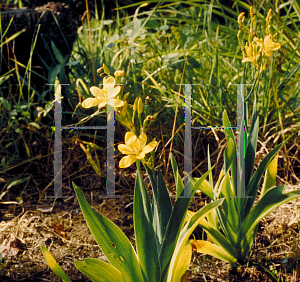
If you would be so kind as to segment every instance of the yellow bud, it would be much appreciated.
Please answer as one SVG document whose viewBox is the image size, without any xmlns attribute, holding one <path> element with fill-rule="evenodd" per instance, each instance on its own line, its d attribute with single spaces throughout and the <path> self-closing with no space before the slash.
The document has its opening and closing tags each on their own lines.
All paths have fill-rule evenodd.
<svg viewBox="0 0 300 282">
<path fill-rule="evenodd" d="M 250 9 L 250 16 L 252 16 L 253 12 L 253 6 L 251 6 Z"/>
<path fill-rule="evenodd" d="M 110 72 L 107 66 L 103 63 L 103 67 L 105 74 L 110 75 Z"/>
<path fill-rule="evenodd" d="M 269 25 L 270 21 L 270 17 L 272 16 L 272 11 L 271 8 L 268 12 L 266 19 L 266 21 Z"/>
<path fill-rule="evenodd" d="M 118 70 L 114 72 L 114 76 L 124 76 L 125 74 L 125 72 L 121 70 Z"/>
<path fill-rule="evenodd" d="M 136 111 L 137 110 L 138 98 L 136 98 L 133 106 L 133 110 Z"/>
<path fill-rule="evenodd" d="M 241 24 L 242 23 L 244 18 L 245 12 L 244 12 L 240 13 L 240 15 L 238 17 L 238 23 Z"/>
<path fill-rule="evenodd" d="M 125 101 L 128 97 L 130 93 L 131 92 L 127 92 L 123 97 L 123 101 Z"/>
<path fill-rule="evenodd" d="M 138 114 L 141 114 L 143 111 L 143 105 L 142 100 L 143 99 L 139 98 L 138 103 Z"/>
<path fill-rule="evenodd" d="M 97 69 L 97 73 L 101 73 L 104 69 L 102 66 L 101 68 Z"/>
<path fill-rule="evenodd" d="M 127 109 L 128 105 L 127 101 L 125 101 L 122 109 L 122 116 L 126 117 L 127 113 Z"/>
</svg>

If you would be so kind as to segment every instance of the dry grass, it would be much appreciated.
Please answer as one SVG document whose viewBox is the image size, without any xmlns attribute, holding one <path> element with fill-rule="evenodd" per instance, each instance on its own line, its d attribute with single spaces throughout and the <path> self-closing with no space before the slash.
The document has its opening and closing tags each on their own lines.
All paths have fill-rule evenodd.
<svg viewBox="0 0 300 282">
<path fill-rule="evenodd" d="M 0 226 L 0 245 L 12 233 L 19 239 L 18 244 L 19 252 L 15 255 L 4 259 L 2 266 L 1 281 L 44 281 L 60 281 L 45 263 L 41 250 L 39 245 L 45 245 L 52 253 L 62 267 L 73 281 L 90 281 L 75 268 L 74 261 L 90 257 L 106 260 L 88 229 L 71 186 L 73 179 L 84 190 L 87 198 L 94 208 L 117 224 L 125 233 L 134 245 L 134 240 L 132 222 L 132 211 L 126 207 L 132 200 L 135 177 L 135 168 L 124 170 L 116 169 L 116 189 L 118 194 L 128 196 L 118 199 L 98 199 L 98 195 L 105 195 L 105 177 L 99 178 L 87 162 L 83 151 L 71 140 L 67 140 L 63 146 L 66 158 L 63 171 L 63 193 L 73 197 L 68 200 L 43 200 L 46 194 L 51 195 L 53 174 L 51 167 L 51 156 L 38 164 L 49 172 L 41 176 L 41 170 L 36 170 L 35 174 L 31 173 L 31 182 L 24 187 L 22 196 L 24 201 L 22 208 L 15 205 L 1 205 L 2 219 Z M 298 281 L 299 223 L 300 199 L 285 204 L 267 216 L 261 223 L 247 265 L 240 267 L 238 273 L 231 273 L 227 264 L 209 256 L 203 256 L 193 257 L 190 267 L 190 277 L 188 281 Z M 207 169 L 206 160 L 206 144 L 210 144 L 212 159 L 212 164 L 216 164 L 216 175 L 221 168 L 225 142 L 221 133 L 198 137 L 194 136 L 198 142 L 193 142 L 198 159 L 194 162 L 201 164 L 194 172 L 195 176 L 202 173 Z M 300 186 L 299 175 L 299 157 L 297 157 L 299 146 L 295 142 L 288 145 L 289 158 L 288 162 L 294 165 L 290 170 L 289 182 L 285 180 L 283 156 L 280 158 L 277 185 L 282 183 L 288 185 L 286 191 L 298 190 Z M 267 153 L 269 147 L 265 144 L 260 142 L 256 159 L 261 160 Z M 198 209 L 204 204 L 205 196 L 201 199 L 193 199 L 191 208 Z M 169 183 L 170 193 L 174 195 L 174 181 L 170 172 L 165 175 Z M 54 209 L 48 213 L 37 210 L 41 204 Z M 6 200 L 14 200 L 15 194 L 21 190 L 11 190 Z M 183 158 L 178 153 L 176 157 L 182 172 L 183 166 Z M 158 155 L 156 161 L 164 172 L 163 167 L 162 155 Z M 57 234 L 54 224 L 63 226 L 63 233 Z M 272 277 L 265 269 L 273 273 L 277 272 L 278 280 Z M 105 156 L 99 155 L 100 164 L 104 162 Z M 7 218 L 8 214 L 13 216 L 12 220 Z M 165 150 L 166 157 L 170 151 Z M 37 164 L 33 164 L 29 172 Z M 26 190 L 31 192 L 27 195 Z"/>
</svg>

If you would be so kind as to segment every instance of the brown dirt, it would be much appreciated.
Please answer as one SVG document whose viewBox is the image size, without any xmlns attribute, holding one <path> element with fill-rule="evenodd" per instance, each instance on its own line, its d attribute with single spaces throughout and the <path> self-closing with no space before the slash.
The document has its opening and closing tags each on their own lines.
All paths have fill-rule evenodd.
<svg viewBox="0 0 300 282">
<path fill-rule="evenodd" d="M 61 281 L 48 267 L 41 252 L 40 245 L 46 246 L 60 265 L 73 281 L 90 281 L 87 277 L 79 272 L 74 265 L 74 261 L 89 258 L 96 258 L 107 261 L 90 232 L 80 211 L 78 202 L 71 187 L 71 178 L 82 188 L 86 197 L 93 208 L 113 221 L 120 227 L 134 245 L 132 210 L 128 205 L 132 200 L 135 175 L 135 170 L 130 168 L 122 171 L 116 168 L 117 192 L 126 197 L 117 199 L 99 199 L 98 196 L 105 195 L 105 188 L 98 189 L 105 186 L 105 177 L 98 177 L 86 161 L 86 157 L 78 145 L 76 148 L 74 141 L 67 140 L 68 146 L 64 154 L 67 158 L 63 172 L 63 194 L 69 195 L 70 199 L 53 201 L 49 199 L 44 199 L 46 194 L 51 195 L 51 183 L 54 175 L 46 174 L 42 175 L 38 169 L 36 174 L 31 174 L 31 186 L 27 183 L 21 193 L 19 188 L 16 192 L 12 188 L 0 206 L 0 245 L 13 234 L 17 239 L 11 238 L 7 250 L 12 255 L 5 258 L 0 266 L 0 281 Z M 209 256 L 198 255 L 193 257 L 190 267 L 188 281 L 298 281 L 299 269 L 298 257 L 299 249 L 299 215 L 300 199 L 283 205 L 265 218 L 260 224 L 256 238 L 251 250 L 247 264 L 238 267 L 237 273 L 231 273 L 228 264 Z M 297 180 L 298 185 L 290 185 L 283 179 L 278 177 L 277 185 L 281 183 L 288 185 L 287 191 L 299 190 L 299 172 L 296 172 L 293 183 Z M 216 149 L 212 151 L 212 163 L 222 163 L 222 150 Z M 193 199 L 191 207 L 198 210 L 203 204 L 203 199 Z M 52 161 L 48 158 L 44 163 L 40 162 L 44 170 L 51 171 Z M 171 172 L 167 179 L 170 192 L 174 195 L 174 185 Z M 157 163 L 162 163 L 161 168 L 164 174 L 165 163 L 161 162 L 164 158 L 161 152 L 157 158 Z M 24 202 L 21 206 L 12 202 L 21 194 Z M 207 167 L 202 165 L 196 174 L 205 171 Z M 260 159 L 266 155 L 262 150 L 257 153 Z M 176 155 L 177 163 L 183 164 L 180 155 Z M 99 160 L 102 165 L 105 159 L 105 153 Z M 24 195 L 25 187 L 31 194 Z M 9 180 L 11 176 L 7 173 L 5 177 Z M 213 149 L 213 142 L 207 141 Z M 224 142 L 219 145 L 224 150 Z M 39 146 L 39 148 L 51 148 L 49 147 Z M 23 172 L 31 172 L 18 168 Z M 205 159 L 205 152 L 201 159 Z M 46 152 L 37 152 L 44 155 Z"/>
<path fill-rule="evenodd" d="M 24 206 L 22 212 L 17 208 L 10 211 L 16 217 L 11 220 L 0 222 L 0 228 L 1 232 L 0 239 L 1 244 L 11 233 L 15 235 L 20 241 L 17 247 L 20 251 L 15 255 L 5 259 L 1 267 L 1 281 L 61 281 L 49 268 L 45 262 L 39 245 L 45 245 L 52 253 L 57 261 L 73 281 L 91 281 L 76 269 L 74 261 L 90 257 L 107 261 L 97 245 L 93 237 L 89 231 L 79 207 L 77 200 L 74 198 L 66 202 L 57 203 L 51 213 L 40 212 L 29 206 Z M 277 273 L 280 281 L 296 281 L 298 259 L 295 255 L 299 252 L 299 229 L 298 225 L 300 200 L 285 204 L 273 212 L 261 222 L 248 265 L 240 268 L 236 274 L 230 272 L 229 265 L 209 256 L 202 256 L 194 257 L 190 267 L 190 277 L 187 281 L 275 281 L 267 271 Z M 132 221 L 132 209 L 126 217 L 125 206 L 130 203 L 130 197 L 121 199 L 94 199 L 93 208 L 113 221 L 122 229 L 134 245 Z M 288 191 L 299 189 L 299 186 L 288 187 Z M 62 232 L 57 231 L 54 227 L 62 225 Z"/>
</svg>

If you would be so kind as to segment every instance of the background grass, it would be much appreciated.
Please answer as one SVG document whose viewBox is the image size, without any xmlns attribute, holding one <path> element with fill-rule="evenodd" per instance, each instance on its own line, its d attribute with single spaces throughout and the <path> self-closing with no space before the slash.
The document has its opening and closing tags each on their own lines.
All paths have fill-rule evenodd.
<svg viewBox="0 0 300 282">
<path fill-rule="evenodd" d="M 97 69 L 105 63 L 112 73 L 119 69 L 125 70 L 122 93 L 130 92 L 128 99 L 132 104 L 136 97 L 149 98 L 149 104 L 152 114 L 159 112 L 158 116 L 152 127 L 150 138 L 156 137 L 160 142 L 156 156 L 156 166 L 163 166 L 166 176 L 169 170 L 169 153 L 173 153 L 179 161 L 181 171 L 183 167 L 184 137 L 184 88 L 181 84 L 197 84 L 192 87 L 192 110 L 193 126 L 221 126 L 221 113 L 226 109 L 232 124 L 236 124 L 236 100 L 237 90 L 234 84 L 241 83 L 253 84 L 257 75 L 256 70 L 249 64 L 241 64 L 242 54 L 236 35 L 238 30 L 237 17 L 241 11 L 246 11 L 246 21 L 249 21 L 249 5 L 242 1 L 236 1 L 226 5 L 216 1 L 143 1 L 114 9 L 110 18 L 106 18 L 106 7 L 104 2 L 93 4 L 92 9 L 81 18 L 81 24 L 77 31 L 78 39 L 74 44 L 71 56 L 68 62 L 60 63 L 60 50 L 56 50 L 54 63 L 50 68 L 51 75 L 46 80 L 50 81 L 54 79 L 59 65 L 61 70 L 66 69 L 71 85 L 64 88 L 64 104 L 62 125 L 81 125 L 80 120 L 92 114 L 96 109 L 83 110 L 79 103 L 91 95 L 88 88 L 102 84 L 102 79 L 97 73 Z M 285 147 L 284 156 L 280 161 L 280 175 L 293 183 L 299 179 L 299 124 L 300 120 L 299 67 L 299 30 L 300 10 L 298 1 L 293 1 L 287 4 L 273 1 L 257 2 L 253 3 L 257 15 L 258 37 L 264 37 L 263 21 L 269 9 L 273 9 L 278 25 L 278 40 L 281 44 L 281 49 L 272 56 L 269 66 L 260 79 L 257 88 L 260 128 L 259 137 L 262 142 L 267 141 L 270 147 L 294 134 L 292 141 Z M 30 87 L 27 95 L 21 95 L 23 85 L 30 84 L 31 65 L 28 61 L 28 75 L 20 80 L 18 91 L 0 99 L 1 140 L 0 145 L 0 176 L 6 181 L 3 187 L 7 187 L 7 182 L 13 175 L 22 179 L 30 174 L 35 176 L 28 181 L 39 178 L 36 173 L 48 175 L 48 185 L 43 184 L 44 189 L 38 188 L 40 197 L 51 185 L 53 177 L 53 105 L 48 101 L 42 101 L 38 104 L 32 102 L 32 96 L 37 95 Z M 63 131 L 64 185 L 68 186 L 71 180 L 80 179 L 79 186 L 84 184 L 83 178 L 90 174 L 98 175 L 89 163 L 85 169 L 86 173 L 82 174 L 78 161 L 86 163 L 87 151 L 103 173 L 100 183 L 105 184 L 105 159 L 106 135 L 105 131 L 77 130 Z M 193 148 L 195 176 L 206 170 L 206 165 L 199 165 L 206 157 L 207 145 L 210 144 L 212 155 L 221 160 L 222 156 L 217 141 L 224 138 L 222 130 L 193 130 Z M 104 109 L 98 116 L 89 120 L 85 125 L 106 125 L 106 115 Z M 116 124 L 115 144 L 123 142 L 125 131 L 120 125 Z M 9 86 L 8 73 L 1 76 L 0 92 Z M 250 111 L 253 101 L 253 96 L 249 96 Z M 48 88 L 47 93 L 53 95 L 53 89 Z M 116 159 L 121 156 L 116 150 Z M 252 86 L 247 86 L 248 94 Z M 37 93 L 43 97 L 47 94 Z M 14 72 L 18 73 L 17 67 Z"/>
</svg>

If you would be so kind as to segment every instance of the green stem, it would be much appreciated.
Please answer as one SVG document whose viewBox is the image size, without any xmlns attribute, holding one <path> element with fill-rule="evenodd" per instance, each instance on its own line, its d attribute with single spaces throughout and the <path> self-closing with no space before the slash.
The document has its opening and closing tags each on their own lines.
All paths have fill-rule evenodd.
<svg viewBox="0 0 300 282">
<path fill-rule="evenodd" d="M 141 174 L 140 162 L 141 161 L 137 159 L 136 161 L 137 171 L 138 172 Z"/>
</svg>

